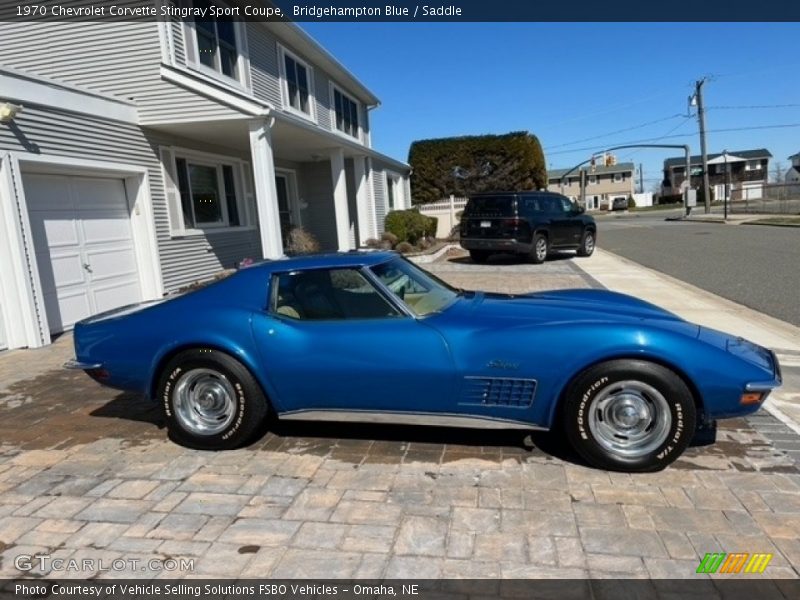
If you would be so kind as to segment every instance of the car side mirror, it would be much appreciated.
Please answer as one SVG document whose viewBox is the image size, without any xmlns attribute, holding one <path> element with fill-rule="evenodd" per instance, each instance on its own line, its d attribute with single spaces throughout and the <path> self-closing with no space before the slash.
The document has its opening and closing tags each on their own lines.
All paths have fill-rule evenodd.
<svg viewBox="0 0 800 600">
<path fill-rule="evenodd" d="M 576 205 L 573 210 L 574 213 L 579 215 L 585 213 L 585 207 L 580 205 Z"/>
</svg>

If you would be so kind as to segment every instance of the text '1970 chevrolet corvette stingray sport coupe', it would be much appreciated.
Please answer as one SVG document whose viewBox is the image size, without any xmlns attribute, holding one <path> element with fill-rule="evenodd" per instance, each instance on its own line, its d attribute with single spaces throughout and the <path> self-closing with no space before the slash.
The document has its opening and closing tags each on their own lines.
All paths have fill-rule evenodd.
<svg viewBox="0 0 800 600">
<path fill-rule="evenodd" d="M 558 429 L 590 465 L 629 472 L 659 470 L 682 454 L 701 424 L 755 412 L 782 379 L 775 353 L 742 339 L 695 325 L 642 300 L 609 291 L 582 288 L 513 296 L 455 289 L 393 252 L 352 252 L 266 261 L 240 270 L 226 279 L 174 298 L 135 305 L 91 317 L 77 324 L 74 333 L 76 359 L 66 364 L 113 388 L 144 393 L 161 404 L 172 440 L 191 447 L 216 450 L 240 447 L 253 439 L 270 412 L 281 419 L 420 424 L 507 429 Z"/>
</svg>

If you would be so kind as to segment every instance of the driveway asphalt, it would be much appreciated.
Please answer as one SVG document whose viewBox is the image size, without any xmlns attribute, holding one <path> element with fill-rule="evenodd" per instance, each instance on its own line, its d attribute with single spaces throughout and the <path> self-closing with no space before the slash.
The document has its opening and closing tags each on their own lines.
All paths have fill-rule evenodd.
<svg viewBox="0 0 800 600">
<path fill-rule="evenodd" d="M 791 457 L 775 445 L 776 436 L 796 440 L 799 436 L 767 413 L 722 423 L 715 446 L 698 443 L 671 467 L 659 473 L 635 475 L 611 473 L 586 467 L 564 445 L 558 435 L 410 427 L 274 423 L 262 439 L 245 449 L 217 453 L 188 450 L 167 441 L 160 412 L 143 398 L 102 388 L 81 374 L 58 368 L 71 353 L 69 335 L 45 349 L 0 353 L 0 576 L 85 577 L 93 573 L 40 569 L 19 571 L 18 556 L 41 554 L 65 558 L 124 561 L 123 571 L 97 571 L 100 577 L 418 578 L 692 578 L 692 593 L 713 592 L 712 575 L 696 574 L 699 561 L 710 552 L 772 553 L 765 574 L 746 577 L 795 578 L 800 574 L 800 470 Z M 479 267 L 457 252 L 425 267 L 458 286 L 521 292 L 557 287 L 585 287 L 599 284 L 580 269 L 598 261 L 597 275 L 603 276 L 602 256 L 577 261 L 567 257 L 538 266 L 502 261 Z"/>
</svg>

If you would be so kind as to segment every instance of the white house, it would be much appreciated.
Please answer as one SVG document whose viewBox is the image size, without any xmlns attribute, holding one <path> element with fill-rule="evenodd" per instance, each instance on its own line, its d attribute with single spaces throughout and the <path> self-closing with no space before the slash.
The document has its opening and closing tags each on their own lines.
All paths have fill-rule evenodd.
<svg viewBox="0 0 800 600">
<path fill-rule="evenodd" d="M 788 157 L 791 162 L 791 168 L 787 170 L 785 177 L 785 183 L 800 183 L 800 153 Z"/>
<path fill-rule="evenodd" d="M 370 112 L 380 104 L 377 98 L 348 70 L 293 22 L 172 21 L 168 22 L 36 23 L 0 22 L 0 210 L 0 348 L 38 347 L 86 316 L 133 302 L 154 298 L 249 258 L 281 257 L 286 233 L 294 226 L 304 226 L 328 250 L 348 250 L 381 233 L 386 211 L 410 206 L 407 165 L 371 149 Z"/>
</svg>

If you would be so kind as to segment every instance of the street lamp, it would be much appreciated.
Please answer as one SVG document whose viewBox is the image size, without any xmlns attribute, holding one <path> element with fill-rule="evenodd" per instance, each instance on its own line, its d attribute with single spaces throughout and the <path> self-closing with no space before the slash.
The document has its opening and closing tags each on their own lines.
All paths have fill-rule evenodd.
<svg viewBox="0 0 800 600">
<path fill-rule="evenodd" d="M 724 163 L 725 167 L 725 185 L 724 208 L 724 220 L 727 220 L 728 210 L 728 204 L 729 190 L 730 180 L 728 162 L 728 150 L 723 150 Z"/>
</svg>

